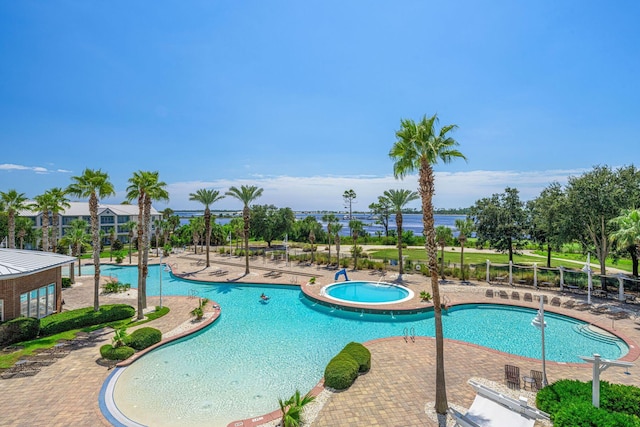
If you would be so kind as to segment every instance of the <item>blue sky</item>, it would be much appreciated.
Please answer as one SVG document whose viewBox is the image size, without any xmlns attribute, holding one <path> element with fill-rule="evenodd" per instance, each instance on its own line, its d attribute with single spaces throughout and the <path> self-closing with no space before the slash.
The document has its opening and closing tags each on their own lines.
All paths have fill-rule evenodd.
<svg viewBox="0 0 640 427">
<path fill-rule="evenodd" d="M 395 181 L 388 153 L 402 117 L 416 119 L 437 113 L 441 124 L 458 124 L 455 136 L 468 160 L 436 166 L 436 207 L 464 207 L 507 186 L 519 188 L 523 199 L 533 198 L 554 179 L 561 182 L 598 164 L 621 166 L 633 163 L 640 152 L 640 93 L 639 2 L 629 1 L 610 3 L 590 1 L 534 2 L 492 1 L 232 1 L 59 1 L 38 1 L 0 2 L 0 190 L 16 189 L 32 197 L 56 186 L 65 187 L 86 167 L 107 171 L 119 195 L 106 201 L 119 204 L 134 170 L 157 170 L 169 187 L 172 209 L 199 208 L 187 195 L 202 187 L 225 191 L 232 185 L 257 185 L 265 189 L 258 202 L 303 209 L 343 209 L 342 193 L 351 187 L 358 195 L 354 209 L 363 210 L 388 188 L 418 188 L 415 175 Z M 239 209 L 237 200 L 225 198 L 213 208 Z"/>
</svg>

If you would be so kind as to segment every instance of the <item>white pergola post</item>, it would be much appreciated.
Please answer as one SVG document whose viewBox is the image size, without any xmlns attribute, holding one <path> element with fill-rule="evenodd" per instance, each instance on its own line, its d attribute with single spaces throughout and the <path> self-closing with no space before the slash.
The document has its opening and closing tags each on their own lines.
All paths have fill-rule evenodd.
<svg viewBox="0 0 640 427">
<path fill-rule="evenodd" d="M 623 302 L 625 301 L 624 290 L 624 277 L 622 274 L 618 274 L 617 278 L 619 283 L 618 297 L 619 301 Z"/>
<path fill-rule="evenodd" d="M 534 278 L 534 288 L 536 289 L 538 288 L 537 279 L 537 263 L 535 263 L 533 264 Z"/>
<path fill-rule="evenodd" d="M 560 277 L 560 289 L 561 293 L 563 291 L 564 283 L 564 270 L 563 266 L 559 266 L 558 269 L 559 269 Z"/>
<path fill-rule="evenodd" d="M 486 260 L 486 279 L 487 283 L 490 283 L 490 264 L 491 264 L 490 260 Z"/>
<path fill-rule="evenodd" d="M 587 260 L 585 265 L 582 270 L 583 271 L 587 273 L 588 277 L 588 285 L 587 304 L 591 304 L 592 281 L 592 271 L 590 265 L 590 253 L 588 253 Z"/>
<path fill-rule="evenodd" d="M 512 287 L 513 285 L 513 276 L 512 271 L 513 263 L 510 259 L 509 264 L 509 283 Z"/>
<path fill-rule="evenodd" d="M 600 373 L 611 366 L 618 367 L 630 367 L 634 365 L 630 362 L 614 361 L 606 359 L 601 359 L 600 354 L 594 354 L 593 357 L 579 356 L 581 358 L 585 361 L 593 364 L 592 398 L 592 405 L 599 408 L 600 402 Z"/>
</svg>

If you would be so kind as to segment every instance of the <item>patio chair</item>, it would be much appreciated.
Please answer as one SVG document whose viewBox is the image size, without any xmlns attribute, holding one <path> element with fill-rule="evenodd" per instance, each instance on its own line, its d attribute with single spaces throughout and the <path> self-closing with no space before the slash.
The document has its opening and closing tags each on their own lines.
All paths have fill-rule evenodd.
<svg viewBox="0 0 640 427">
<path fill-rule="evenodd" d="M 511 298 L 515 300 L 519 300 L 520 299 L 519 292 L 515 291 L 513 291 L 511 295 Z"/>
<path fill-rule="evenodd" d="M 531 302 L 533 301 L 531 293 L 525 293 L 523 297 L 523 300 L 526 302 Z"/>
<path fill-rule="evenodd" d="M 509 388 L 514 389 L 520 389 L 520 372 L 519 367 L 507 364 L 505 367 L 505 380 Z"/>
<path fill-rule="evenodd" d="M 568 300 L 562 304 L 563 307 L 568 308 L 570 309 L 575 307 L 575 301 L 572 299 L 570 299 Z"/>
<path fill-rule="evenodd" d="M 553 297 L 550 302 L 552 306 L 560 307 L 561 305 L 561 301 L 559 297 Z"/>
<path fill-rule="evenodd" d="M 541 297 L 544 303 L 544 304 L 548 304 L 548 299 L 547 295 L 536 295 L 536 300 L 539 301 L 540 301 Z"/>
<path fill-rule="evenodd" d="M 534 385 L 536 389 L 537 390 L 538 390 L 542 389 L 543 385 L 543 373 L 540 371 L 535 370 L 531 370 L 530 373 L 530 377 L 534 379 Z"/>
<path fill-rule="evenodd" d="M 500 290 L 499 293 L 500 298 L 507 299 L 509 298 L 507 292 L 503 290 Z"/>
<path fill-rule="evenodd" d="M 487 289 L 485 293 L 485 296 L 488 297 L 493 298 L 494 296 L 493 290 L 491 289 Z"/>
</svg>

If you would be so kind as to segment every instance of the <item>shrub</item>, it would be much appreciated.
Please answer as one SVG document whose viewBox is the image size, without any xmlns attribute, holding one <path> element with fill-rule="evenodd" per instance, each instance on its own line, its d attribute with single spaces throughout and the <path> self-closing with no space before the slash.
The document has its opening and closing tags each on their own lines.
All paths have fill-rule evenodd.
<svg viewBox="0 0 640 427">
<path fill-rule="evenodd" d="M 113 241 L 111 245 L 111 250 L 114 251 L 119 251 L 123 249 L 124 247 L 123 243 L 119 240 L 117 240 L 117 239 Z"/>
<path fill-rule="evenodd" d="M 133 348 L 126 346 L 121 346 L 116 348 L 109 344 L 104 344 L 100 349 L 100 353 L 103 358 L 109 360 L 124 360 L 132 356 L 136 352 Z"/>
<path fill-rule="evenodd" d="M 371 353 L 366 347 L 359 343 L 353 342 L 347 344 L 344 348 L 339 354 L 346 354 L 350 356 L 358 363 L 359 367 L 358 371 L 362 373 L 362 372 L 366 372 L 370 369 L 371 365 Z"/>
<path fill-rule="evenodd" d="M 41 321 L 40 336 L 47 336 L 70 330 L 131 318 L 135 315 L 135 309 L 128 305 L 124 304 L 102 305 L 99 310 L 95 311 L 90 307 L 64 312 L 45 317 Z"/>
<path fill-rule="evenodd" d="M 331 360 L 325 369 L 324 377 L 325 379 L 325 386 L 338 390 L 344 390 L 351 386 L 357 377 L 359 365 L 351 356 L 340 354 Z"/>
<path fill-rule="evenodd" d="M 62 288 L 70 288 L 72 284 L 71 279 L 66 277 L 63 277 L 62 280 Z"/>
<path fill-rule="evenodd" d="M 35 339 L 38 335 L 40 328 L 40 323 L 39 319 L 28 317 L 20 317 L 8 321 L 0 325 L 0 346 L 4 346 L 19 342 Z"/>
<path fill-rule="evenodd" d="M 122 283 L 115 281 L 109 281 L 103 285 L 103 292 L 106 293 L 117 293 L 126 291 L 130 289 L 131 285 L 128 283 Z"/>
<path fill-rule="evenodd" d="M 160 330 L 150 327 L 144 327 L 135 331 L 129 335 L 126 341 L 127 345 L 139 351 L 149 347 L 161 341 L 162 337 L 162 334 Z"/>
</svg>

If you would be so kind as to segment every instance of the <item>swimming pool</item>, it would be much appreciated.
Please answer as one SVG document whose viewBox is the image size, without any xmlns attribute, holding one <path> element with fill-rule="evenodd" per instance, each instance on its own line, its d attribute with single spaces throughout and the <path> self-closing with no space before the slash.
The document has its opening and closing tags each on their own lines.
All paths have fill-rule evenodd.
<svg viewBox="0 0 640 427">
<path fill-rule="evenodd" d="M 234 283 L 208 284 L 175 278 L 155 266 L 151 266 L 147 289 L 150 295 L 158 295 L 158 276 L 163 273 L 163 295 L 188 295 L 192 290 L 219 303 L 223 314 L 214 325 L 194 335 L 153 351 L 124 370 L 114 387 L 113 395 L 118 408 L 130 418 L 146 425 L 226 425 L 232 421 L 267 413 L 277 408 L 277 399 L 290 397 L 298 389 L 304 394 L 318 382 L 328 361 L 349 341 L 362 342 L 378 338 L 402 335 L 405 327 L 414 328 L 416 335 L 434 336 L 433 312 L 408 315 L 359 313 L 316 304 L 306 298 L 296 286 L 254 286 Z M 473 343 L 511 353 L 534 358 L 540 358 L 540 332 L 529 324 L 535 315 L 535 310 L 493 305 L 466 305 L 451 307 L 443 317 L 445 337 Z M 582 323 L 566 317 L 546 312 L 547 328 L 545 332 L 547 360 L 581 362 L 578 356 L 597 352 L 605 358 L 618 359 L 628 351 L 625 344 L 618 340 L 610 342 L 590 337 L 577 331 Z M 102 273 L 118 277 L 120 281 L 136 284 L 137 276 L 135 267 L 104 267 Z M 271 298 L 269 304 L 260 304 L 259 297 L 264 290 Z"/>
<path fill-rule="evenodd" d="M 413 298 L 414 292 L 403 286 L 382 282 L 354 281 L 343 282 L 330 284 L 322 288 L 321 294 L 333 300 L 340 302 L 350 302 L 370 304 L 382 304 L 399 303 Z"/>
</svg>

